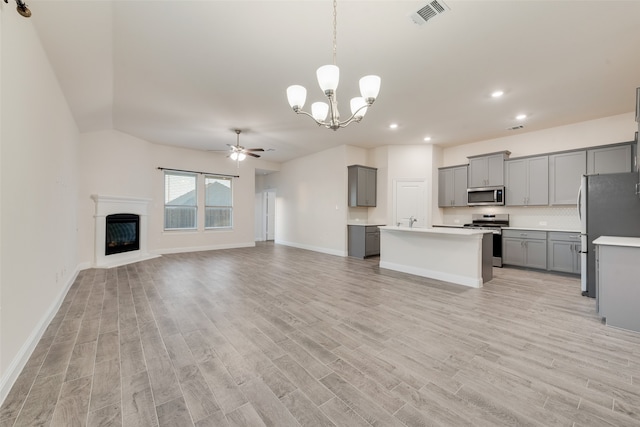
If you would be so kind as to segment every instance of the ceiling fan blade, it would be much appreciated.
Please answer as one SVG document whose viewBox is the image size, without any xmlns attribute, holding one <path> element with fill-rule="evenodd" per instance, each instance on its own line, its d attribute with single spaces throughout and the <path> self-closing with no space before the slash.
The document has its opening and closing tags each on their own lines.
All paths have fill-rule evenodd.
<svg viewBox="0 0 640 427">
<path fill-rule="evenodd" d="M 247 148 L 243 150 L 248 151 L 257 151 L 261 152 L 266 151 L 262 148 Z"/>
<path fill-rule="evenodd" d="M 256 158 L 260 158 L 262 156 L 253 153 L 251 152 L 245 152 L 246 155 L 251 156 Z"/>
</svg>

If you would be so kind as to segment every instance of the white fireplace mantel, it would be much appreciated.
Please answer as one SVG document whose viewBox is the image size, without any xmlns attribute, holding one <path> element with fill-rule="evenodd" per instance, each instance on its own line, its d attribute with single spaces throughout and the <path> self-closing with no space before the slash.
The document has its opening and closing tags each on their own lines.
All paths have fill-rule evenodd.
<svg viewBox="0 0 640 427">
<path fill-rule="evenodd" d="M 95 194 L 91 196 L 95 203 L 95 246 L 94 267 L 107 268 L 119 266 L 154 258 L 159 257 L 159 255 L 150 254 L 147 249 L 148 231 L 148 207 L 151 200 L 146 198 L 122 197 L 99 195 Z M 121 213 L 140 215 L 140 230 L 140 249 L 135 251 L 126 252 L 108 255 L 105 255 L 106 221 L 106 216 Z"/>
</svg>

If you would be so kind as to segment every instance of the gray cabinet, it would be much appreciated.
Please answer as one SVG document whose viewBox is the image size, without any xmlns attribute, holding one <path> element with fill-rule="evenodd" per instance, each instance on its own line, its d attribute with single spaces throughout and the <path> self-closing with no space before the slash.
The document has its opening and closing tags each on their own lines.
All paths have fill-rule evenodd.
<svg viewBox="0 0 640 427">
<path fill-rule="evenodd" d="M 604 147 L 591 149 L 587 149 L 587 174 L 604 174 L 630 172 L 633 170 L 632 155 L 632 144 L 621 144 Z"/>
<path fill-rule="evenodd" d="M 468 187 L 475 188 L 479 187 L 500 186 L 504 185 L 504 160 L 509 157 L 510 151 L 501 151 L 503 152 L 493 153 L 485 155 L 468 157 L 469 161 L 468 178 Z"/>
<path fill-rule="evenodd" d="M 532 268 L 543 269 L 547 269 L 547 236 L 545 231 L 511 230 L 503 230 L 502 238 L 503 246 L 503 264 L 508 265 L 513 265 Z"/>
<path fill-rule="evenodd" d="M 348 225 L 348 255 L 354 257 L 363 258 L 380 254 L 380 231 L 378 226 L 374 226 Z"/>
<path fill-rule="evenodd" d="M 439 169 L 438 196 L 438 201 L 439 207 L 454 207 L 467 206 L 467 202 L 466 198 L 467 192 L 467 165 Z"/>
<path fill-rule="evenodd" d="M 596 250 L 597 260 L 596 264 L 597 296 L 597 306 L 599 314 L 605 319 L 607 325 L 640 332 L 640 312 L 637 307 L 640 300 L 640 287 L 638 279 L 640 275 L 640 264 L 638 260 L 640 256 L 640 248 L 633 246 L 611 246 L 596 243 Z"/>
<path fill-rule="evenodd" d="M 576 274 L 580 274 L 580 265 L 581 267 L 580 254 L 581 246 L 579 233 L 555 232 L 549 232 L 547 245 L 548 251 L 548 270 L 553 271 Z"/>
<path fill-rule="evenodd" d="M 514 206 L 533 205 L 548 205 L 549 201 L 548 196 L 548 156 L 535 157 L 509 160 L 505 162 L 505 177 L 506 205 Z"/>
<path fill-rule="evenodd" d="M 566 204 L 575 205 L 582 175 L 586 174 L 586 150 L 582 150 L 563 153 L 549 155 L 549 205 L 564 205 Z"/>
<path fill-rule="evenodd" d="M 348 166 L 348 199 L 349 207 L 376 207 L 377 180 L 377 169 L 359 165 Z"/>
</svg>

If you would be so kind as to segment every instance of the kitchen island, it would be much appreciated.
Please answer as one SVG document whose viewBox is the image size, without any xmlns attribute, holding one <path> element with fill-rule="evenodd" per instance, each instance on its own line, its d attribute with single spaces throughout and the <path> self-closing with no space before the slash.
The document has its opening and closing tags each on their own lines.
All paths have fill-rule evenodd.
<svg viewBox="0 0 640 427">
<path fill-rule="evenodd" d="M 384 268 L 476 288 L 480 288 L 485 283 L 492 279 L 493 240 L 491 231 L 485 230 L 449 228 L 417 228 L 385 226 L 379 227 L 381 232 L 380 249 L 380 267 Z"/>
</svg>

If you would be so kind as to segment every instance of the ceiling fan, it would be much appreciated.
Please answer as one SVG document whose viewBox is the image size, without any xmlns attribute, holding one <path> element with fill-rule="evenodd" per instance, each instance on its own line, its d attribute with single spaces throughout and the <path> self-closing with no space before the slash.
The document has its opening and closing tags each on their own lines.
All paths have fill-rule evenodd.
<svg viewBox="0 0 640 427">
<path fill-rule="evenodd" d="M 243 161 L 247 156 L 251 156 L 257 158 L 262 157 L 254 152 L 261 152 L 266 151 L 262 148 L 246 148 L 239 145 L 239 136 L 242 131 L 239 129 L 233 129 L 237 135 L 237 140 L 236 145 L 227 144 L 230 148 L 230 152 L 229 156 L 232 160 Z"/>
</svg>

